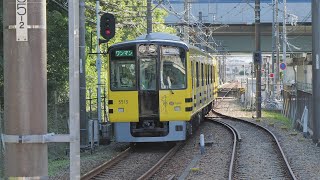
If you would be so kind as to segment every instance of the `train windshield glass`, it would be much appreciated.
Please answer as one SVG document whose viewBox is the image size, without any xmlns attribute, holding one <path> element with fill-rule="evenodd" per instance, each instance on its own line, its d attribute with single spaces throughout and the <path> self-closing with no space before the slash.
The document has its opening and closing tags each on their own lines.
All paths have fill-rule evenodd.
<svg viewBox="0 0 320 180">
<path fill-rule="evenodd" d="M 161 49 L 160 73 L 161 89 L 185 89 L 186 87 L 186 61 L 184 57 L 184 50 L 176 47 L 168 46 L 163 46 Z"/>
<path fill-rule="evenodd" d="M 111 90 L 136 90 L 136 74 L 135 61 L 129 60 L 124 60 L 118 61 L 112 60 L 111 63 L 111 71 L 110 76 L 111 74 L 110 81 Z"/>
<path fill-rule="evenodd" d="M 140 89 L 143 90 L 156 90 L 156 58 L 150 57 L 146 58 L 140 58 Z"/>
</svg>

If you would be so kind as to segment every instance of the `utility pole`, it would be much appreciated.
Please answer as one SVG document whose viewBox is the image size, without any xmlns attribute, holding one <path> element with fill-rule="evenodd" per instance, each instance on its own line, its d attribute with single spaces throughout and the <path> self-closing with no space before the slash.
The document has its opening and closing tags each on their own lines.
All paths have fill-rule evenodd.
<svg viewBox="0 0 320 180">
<path fill-rule="evenodd" d="M 276 0 L 272 0 L 273 13 L 272 28 L 272 56 L 271 67 L 271 71 L 274 75 L 275 69 L 275 67 L 274 66 L 276 61 L 275 56 L 275 50 L 276 52 L 275 47 L 276 49 L 275 40 L 275 33 L 276 35 L 275 31 L 276 29 L 275 20 L 276 22 L 275 17 L 275 1 L 278 1 Z M 274 77 L 270 80 L 272 81 L 271 84 L 271 99 L 274 99 L 275 95 L 275 77 Z"/>
<path fill-rule="evenodd" d="M 313 100 L 312 104 L 313 110 L 313 133 L 314 131 L 313 138 L 313 142 L 315 143 L 319 143 L 320 127 L 320 110 L 319 112 L 320 106 L 320 91 L 319 93 L 320 85 L 320 61 L 319 63 L 320 46 L 319 41 L 320 43 L 320 22 L 319 24 L 320 18 L 320 2 L 317 0 L 312 0 L 312 38 L 313 36 L 312 45 L 312 56 L 313 60 L 312 73 L 312 90 Z"/>
<path fill-rule="evenodd" d="M 152 31 L 152 0 L 147 0 L 147 34 L 150 34 Z"/>
<path fill-rule="evenodd" d="M 79 11 L 79 19 L 80 17 L 79 26 L 79 33 L 80 37 L 79 41 L 80 45 L 79 47 L 80 63 L 80 143 L 82 147 L 87 146 L 88 144 L 87 126 L 86 105 L 86 77 L 85 79 L 86 73 L 85 69 L 86 65 L 85 44 L 85 36 L 86 32 L 85 27 L 85 0 L 80 0 L 79 3 L 80 4 Z"/>
<path fill-rule="evenodd" d="M 189 0 L 185 0 L 184 3 L 184 9 L 185 13 L 184 16 L 184 20 L 186 24 L 184 27 L 184 41 L 187 43 L 189 43 L 189 9 L 190 11 L 189 6 Z"/>
<path fill-rule="evenodd" d="M 258 61 L 255 61 L 256 81 L 256 116 L 257 118 L 261 118 L 261 60 L 262 62 L 261 53 L 259 59 Z M 261 52 L 260 43 L 260 0 L 255 0 L 255 44 L 256 52 L 262 53 Z"/>
<path fill-rule="evenodd" d="M 280 50 L 279 33 L 279 26 L 278 17 L 278 13 L 279 7 L 278 9 L 279 1 L 277 0 L 275 0 L 275 6 L 276 6 L 275 10 L 276 14 L 275 13 L 276 25 L 276 33 L 275 31 L 276 39 L 276 57 L 275 76 L 275 87 L 277 87 L 275 93 L 277 95 L 278 95 L 280 87 L 279 88 L 280 78 L 279 66 L 280 60 Z"/>
<path fill-rule="evenodd" d="M 284 9 L 283 16 L 283 63 L 286 64 L 286 52 L 287 38 L 286 31 L 287 15 L 287 7 L 286 0 L 283 0 Z M 286 69 L 284 69 L 283 72 L 283 89 L 286 82 Z"/>
<path fill-rule="evenodd" d="M 97 107 L 98 114 L 98 118 L 99 128 L 102 122 L 101 115 L 101 65 L 100 50 L 100 46 L 99 42 L 100 38 L 100 14 L 99 16 L 100 8 L 100 0 L 96 0 L 96 16 L 97 22 L 96 26 L 97 34 L 97 55 L 96 66 L 98 79 L 97 88 L 97 95 L 98 103 Z"/>
<path fill-rule="evenodd" d="M 24 1 L 13 1 L 5 0 L 3 3 L 4 51 L 4 128 L 3 141 L 5 144 L 4 156 L 5 166 L 5 179 L 44 179 L 48 178 L 48 155 L 46 143 L 41 143 L 37 140 L 47 134 L 47 43 L 46 20 L 46 1 L 40 0 L 32 0 L 32 2 Z M 12 142 L 11 139 L 19 139 L 19 142 Z M 29 138 L 30 142 L 26 142 L 26 138 Z"/>
<path fill-rule="evenodd" d="M 79 97 L 80 93 L 79 86 L 80 85 L 79 80 L 79 64 L 79 5 L 79 1 L 68 0 L 68 12 L 69 32 L 68 30 L 69 38 L 69 92 L 69 113 L 70 123 L 69 127 L 70 135 L 70 179 L 80 180 L 80 101 Z"/>
</svg>

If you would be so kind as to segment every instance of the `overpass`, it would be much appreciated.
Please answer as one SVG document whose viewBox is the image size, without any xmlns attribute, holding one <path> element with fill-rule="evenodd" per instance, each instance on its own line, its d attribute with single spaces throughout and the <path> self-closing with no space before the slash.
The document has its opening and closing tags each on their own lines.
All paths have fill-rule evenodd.
<svg viewBox="0 0 320 180">
<path fill-rule="evenodd" d="M 221 51 L 227 51 L 231 53 L 252 53 L 255 49 L 255 24 L 232 24 L 228 25 L 216 24 L 208 24 L 204 23 L 202 27 L 202 31 L 206 33 L 207 36 L 202 35 L 201 39 L 204 39 L 212 46 Z M 291 25 L 292 24 L 287 24 L 287 39 L 289 44 L 292 44 L 287 47 L 287 52 L 290 53 L 290 51 L 295 52 L 312 52 L 312 28 L 311 23 L 297 23 L 296 27 Z M 272 23 L 261 23 L 260 29 L 261 31 L 261 51 L 266 53 L 272 52 Z M 210 49 L 200 45 L 199 35 L 199 31 L 196 30 L 188 34 L 194 39 L 193 43 L 197 46 L 207 50 L 211 53 Z M 281 22 L 279 26 L 280 35 L 281 37 L 282 31 L 282 26 Z M 174 26 L 183 27 L 183 24 L 170 24 Z M 196 25 L 190 25 L 190 28 L 197 29 Z M 280 48 L 282 49 L 282 40 L 280 36 Z M 212 42 L 216 42 L 219 46 L 217 46 Z"/>
</svg>

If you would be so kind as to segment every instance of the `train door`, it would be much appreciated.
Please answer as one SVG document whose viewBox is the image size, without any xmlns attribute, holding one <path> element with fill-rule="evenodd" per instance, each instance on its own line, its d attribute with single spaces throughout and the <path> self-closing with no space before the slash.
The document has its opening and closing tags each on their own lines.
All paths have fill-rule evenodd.
<svg viewBox="0 0 320 180">
<path fill-rule="evenodd" d="M 139 70 L 139 111 L 140 117 L 159 117 L 159 101 L 158 103 L 159 96 L 157 84 L 158 84 L 156 76 L 157 72 L 157 68 L 156 57 L 140 57 L 139 60 L 140 67 Z"/>
</svg>

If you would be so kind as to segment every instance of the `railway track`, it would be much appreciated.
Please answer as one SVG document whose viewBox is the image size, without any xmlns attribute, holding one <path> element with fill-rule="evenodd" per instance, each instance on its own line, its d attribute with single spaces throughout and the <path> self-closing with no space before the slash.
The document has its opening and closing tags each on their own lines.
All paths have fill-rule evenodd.
<svg viewBox="0 0 320 180">
<path fill-rule="evenodd" d="M 232 152 L 229 164 L 228 180 L 232 180 L 234 176 L 234 169 L 236 157 L 237 152 L 237 148 L 239 144 L 237 143 L 241 141 L 241 136 L 237 129 L 236 129 L 228 124 L 222 121 L 215 119 L 213 121 L 209 121 L 212 122 L 217 123 L 223 126 L 228 129 L 231 134 L 233 135 L 233 139 Z"/>
<path fill-rule="evenodd" d="M 158 143 L 150 146 L 150 144 L 146 146 L 144 145 L 135 146 L 127 149 L 114 158 L 98 167 L 89 172 L 81 177 L 82 180 L 97 179 L 95 180 L 104 179 L 135 179 L 144 180 L 150 178 L 170 157 L 176 153 L 182 144 L 183 143 L 178 143 L 173 146 L 156 146 L 160 144 Z"/>
<path fill-rule="evenodd" d="M 207 118 L 218 122 L 223 123 L 227 126 L 233 127 L 234 133 L 235 135 L 237 131 L 239 135 L 238 139 L 242 141 L 241 142 L 238 149 L 237 156 L 233 153 L 234 159 L 230 162 L 229 175 L 229 179 L 296 179 L 296 178 L 289 164 L 277 139 L 273 133 L 267 129 L 252 122 L 224 115 L 214 111 L 213 110 L 214 116 L 208 116 Z M 230 167 L 234 166 L 235 168 Z"/>
</svg>

